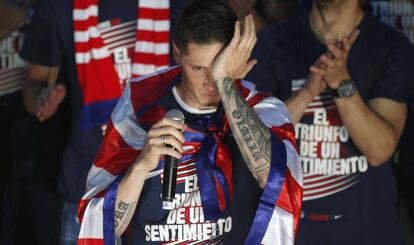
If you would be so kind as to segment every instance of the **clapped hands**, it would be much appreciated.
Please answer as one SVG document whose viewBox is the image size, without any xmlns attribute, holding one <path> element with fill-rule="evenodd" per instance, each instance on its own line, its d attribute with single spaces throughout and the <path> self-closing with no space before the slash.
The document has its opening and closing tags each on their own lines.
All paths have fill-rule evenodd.
<svg viewBox="0 0 414 245">
<path fill-rule="evenodd" d="M 311 66 L 311 72 L 323 76 L 326 83 L 328 87 L 332 89 L 336 89 L 340 84 L 344 80 L 351 79 L 347 68 L 347 64 L 350 50 L 352 46 L 356 40 L 359 34 L 359 30 L 355 29 L 350 35 L 345 37 L 341 40 L 334 44 L 328 44 L 327 47 L 328 51 L 324 54 L 320 56 L 319 60 L 320 66 Z"/>
<path fill-rule="evenodd" d="M 358 36 L 360 32 L 357 28 L 349 35 L 338 41 L 334 44 L 327 44 L 327 51 L 323 54 L 316 60 L 315 64 L 310 67 L 310 74 L 306 83 L 305 88 L 312 96 L 316 96 L 320 94 L 324 89 L 328 87 L 331 89 L 337 89 L 342 81 L 351 79 L 348 69 L 347 65 L 350 51 Z"/>
</svg>

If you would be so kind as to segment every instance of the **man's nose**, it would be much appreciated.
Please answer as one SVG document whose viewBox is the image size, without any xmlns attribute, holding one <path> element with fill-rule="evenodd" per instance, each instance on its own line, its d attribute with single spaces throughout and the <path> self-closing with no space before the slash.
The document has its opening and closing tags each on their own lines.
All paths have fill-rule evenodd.
<svg viewBox="0 0 414 245">
<path fill-rule="evenodd" d="M 213 79 L 211 69 L 206 70 L 205 79 L 204 83 L 206 87 L 210 90 L 212 90 L 216 88 L 215 81 Z"/>
</svg>

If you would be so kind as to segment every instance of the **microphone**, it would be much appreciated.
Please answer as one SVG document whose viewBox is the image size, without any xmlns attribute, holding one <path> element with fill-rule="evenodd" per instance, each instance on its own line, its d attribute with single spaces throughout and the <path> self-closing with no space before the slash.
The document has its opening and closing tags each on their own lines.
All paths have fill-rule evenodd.
<svg viewBox="0 0 414 245">
<path fill-rule="evenodd" d="M 179 159 L 165 154 L 164 163 L 163 181 L 162 202 L 162 209 L 169 210 L 173 210 L 173 201 L 175 197 L 175 191 L 177 175 L 177 170 Z M 180 124 L 184 124 L 185 119 L 184 115 L 179 109 L 173 109 L 167 112 L 166 117 L 170 119 L 180 123 Z M 167 144 L 166 147 L 173 147 Z"/>
</svg>

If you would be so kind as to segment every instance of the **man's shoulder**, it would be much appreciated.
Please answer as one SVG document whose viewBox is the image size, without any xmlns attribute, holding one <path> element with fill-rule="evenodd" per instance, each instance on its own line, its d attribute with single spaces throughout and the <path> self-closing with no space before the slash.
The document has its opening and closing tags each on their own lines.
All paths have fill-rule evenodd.
<svg viewBox="0 0 414 245">
<path fill-rule="evenodd" d="M 361 32 L 365 32 L 368 34 L 364 36 L 369 42 L 373 42 L 373 44 L 377 44 L 390 48 L 391 48 L 395 45 L 409 45 L 410 42 L 405 34 L 400 30 L 381 21 L 375 17 L 369 14 L 365 14 L 364 21 L 361 27 Z"/>
</svg>

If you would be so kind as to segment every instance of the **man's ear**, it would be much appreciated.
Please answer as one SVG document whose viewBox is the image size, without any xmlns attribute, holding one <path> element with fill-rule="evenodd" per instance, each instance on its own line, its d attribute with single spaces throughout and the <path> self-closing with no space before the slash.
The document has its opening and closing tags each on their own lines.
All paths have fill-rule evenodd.
<svg viewBox="0 0 414 245">
<path fill-rule="evenodd" d="M 174 40 L 172 44 L 173 48 L 173 53 L 175 61 L 177 64 L 181 65 L 181 53 Z"/>
</svg>

